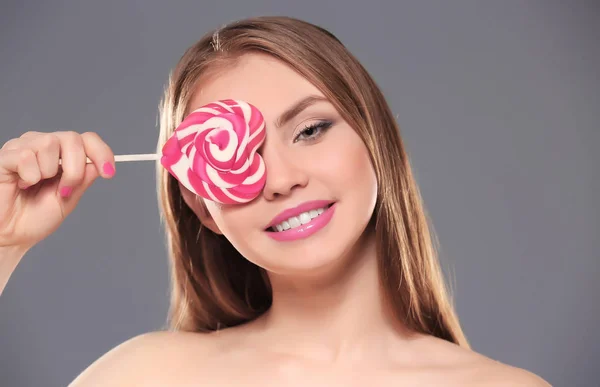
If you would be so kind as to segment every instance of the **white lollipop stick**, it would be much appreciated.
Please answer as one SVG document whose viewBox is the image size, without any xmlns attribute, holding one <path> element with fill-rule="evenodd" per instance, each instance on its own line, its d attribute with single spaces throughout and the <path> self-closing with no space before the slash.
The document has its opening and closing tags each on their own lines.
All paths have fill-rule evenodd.
<svg viewBox="0 0 600 387">
<path fill-rule="evenodd" d="M 141 161 L 149 161 L 156 160 L 160 159 L 160 155 L 156 154 L 133 154 L 129 155 L 116 155 L 115 158 L 115 162 Z"/>
<path fill-rule="evenodd" d="M 132 154 L 128 155 L 114 155 L 115 162 L 119 162 L 140 161 L 147 161 L 158 160 L 161 156 L 157 154 Z M 88 158 L 86 158 L 86 163 L 91 165 L 92 161 Z M 62 160 L 59 160 L 59 165 L 62 165 Z"/>
</svg>

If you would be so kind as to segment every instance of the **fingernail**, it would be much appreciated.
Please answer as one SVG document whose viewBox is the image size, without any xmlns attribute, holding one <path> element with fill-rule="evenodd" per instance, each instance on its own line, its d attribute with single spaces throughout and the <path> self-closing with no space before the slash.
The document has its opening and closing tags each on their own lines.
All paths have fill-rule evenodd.
<svg viewBox="0 0 600 387">
<path fill-rule="evenodd" d="M 114 167 L 113 166 L 110 162 L 106 162 L 103 166 L 103 170 L 104 174 L 111 177 L 114 175 L 115 171 Z"/>
<path fill-rule="evenodd" d="M 73 190 L 71 187 L 65 187 L 67 186 L 63 187 L 62 187 L 59 192 L 61 197 L 66 198 L 68 198 L 71 194 Z"/>
</svg>

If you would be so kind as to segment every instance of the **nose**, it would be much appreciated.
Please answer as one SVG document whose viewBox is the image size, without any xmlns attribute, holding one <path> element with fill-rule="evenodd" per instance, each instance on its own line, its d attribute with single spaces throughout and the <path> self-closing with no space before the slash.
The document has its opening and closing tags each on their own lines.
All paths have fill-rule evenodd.
<svg viewBox="0 0 600 387">
<path fill-rule="evenodd" d="M 306 172 L 302 167 L 302 161 L 295 159 L 293 154 L 288 150 L 265 146 L 262 156 L 265 163 L 266 171 L 266 182 L 263 191 L 263 195 L 268 201 L 272 201 L 281 197 L 285 197 L 291 195 L 293 191 L 306 186 L 308 182 L 308 176 Z"/>
</svg>

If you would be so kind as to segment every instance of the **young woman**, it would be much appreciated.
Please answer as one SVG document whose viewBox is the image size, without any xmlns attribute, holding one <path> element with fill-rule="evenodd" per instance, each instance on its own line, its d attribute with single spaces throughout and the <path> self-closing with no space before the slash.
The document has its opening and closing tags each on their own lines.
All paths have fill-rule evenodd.
<svg viewBox="0 0 600 387">
<path fill-rule="evenodd" d="M 224 204 L 197 195 L 170 174 L 162 164 L 158 165 L 158 185 L 170 256 L 172 289 L 169 331 L 143 334 L 120 345 L 96 361 L 73 382 L 72 386 L 180 386 L 321 385 L 325 386 L 468 385 L 546 386 L 545 382 L 532 373 L 493 361 L 470 350 L 445 288 L 427 218 L 395 120 L 381 92 L 364 68 L 330 32 L 306 22 L 286 17 L 263 17 L 239 21 L 205 36 L 185 53 L 172 73 L 163 99 L 159 151 L 190 112 L 215 101 L 231 99 L 246 101 L 261 111 L 267 136 L 258 151 L 266 169 L 266 179 L 259 195 L 248 203 Z M 109 179 L 115 172 L 113 151 L 95 133 L 29 133 L 7 142 L 0 152 L 0 271 L 2 288 L 23 255 L 38 242 L 52 233 L 75 207 L 82 194 L 99 175 Z M 94 163 L 86 165 L 86 155 Z"/>
</svg>

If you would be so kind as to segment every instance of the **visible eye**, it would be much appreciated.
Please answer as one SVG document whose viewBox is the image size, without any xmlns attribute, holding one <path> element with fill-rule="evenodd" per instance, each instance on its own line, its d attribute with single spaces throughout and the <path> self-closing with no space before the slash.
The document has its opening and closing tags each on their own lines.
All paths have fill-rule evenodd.
<svg viewBox="0 0 600 387">
<path fill-rule="evenodd" d="M 295 137 L 293 141 L 294 143 L 300 140 L 303 141 L 313 141 L 319 138 L 326 131 L 333 125 L 333 121 L 320 121 L 313 124 L 307 126 Z"/>
</svg>

